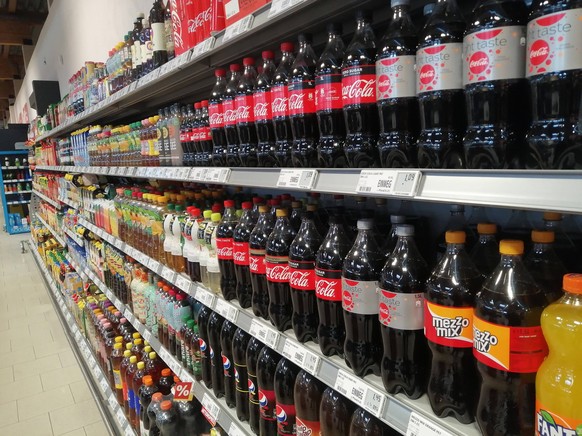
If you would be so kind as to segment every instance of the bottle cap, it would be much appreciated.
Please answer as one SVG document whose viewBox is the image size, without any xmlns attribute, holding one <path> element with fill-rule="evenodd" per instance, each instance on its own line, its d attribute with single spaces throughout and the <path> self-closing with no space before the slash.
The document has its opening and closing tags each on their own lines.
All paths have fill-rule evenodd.
<svg viewBox="0 0 582 436">
<path fill-rule="evenodd" d="M 361 19 L 369 20 L 371 19 L 372 13 L 368 10 L 359 9 L 358 11 L 357 9 L 355 16 L 357 20 L 363 20 Z"/>
<path fill-rule="evenodd" d="M 373 220 L 371 219 L 361 219 L 357 221 L 357 229 L 360 230 L 368 230 L 373 228 Z"/>
<path fill-rule="evenodd" d="M 339 23 L 335 23 L 331 22 L 333 23 L 328 23 L 326 26 L 326 31 L 329 33 L 337 33 L 341 34 L 342 32 L 342 25 Z"/>
<path fill-rule="evenodd" d="M 399 236 L 414 236 L 415 230 L 413 225 L 407 224 L 400 224 L 396 229 L 396 235 Z"/>
<path fill-rule="evenodd" d="M 281 208 L 276 210 L 276 217 L 286 217 L 287 215 L 287 211 L 284 209 Z"/>
<path fill-rule="evenodd" d="M 131 351 L 126 349 L 123 354 L 124 357 L 130 357 L 131 355 Z"/>
<path fill-rule="evenodd" d="M 423 15 L 426 16 L 430 15 L 433 11 L 435 6 L 435 3 L 428 3 L 430 4 L 426 4 L 423 9 Z"/>
<path fill-rule="evenodd" d="M 141 338 L 141 336 L 139 332 L 134 332 L 132 335 L 133 339 L 137 339 Z"/>
<path fill-rule="evenodd" d="M 517 240 L 501 240 L 499 250 L 501 254 L 508 255 L 522 255 L 524 251 L 524 245 L 523 241 Z"/>
<path fill-rule="evenodd" d="M 477 226 L 477 230 L 479 234 L 496 234 L 497 232 L 497 228 L 496 224 L 490 223 L 479 223 Z"/>
<path fill-rule="evenodd" d="M 259 212 L 262 213 L 267 213 L 269 209 L 268 206 L 264 205 L 260 205 L 262 206 L 259 206 Z"/>
<path fill-rule="evenodd" d="M 315 205 L 310 205 L 312 204 L 308 205 L 307 204 L 306 210 L 309 212 L 316 212 L 317 210 L 317 206 Z"/>
<path fill-rule="evenodd" d="M 161 373 L 162 376 L 166 377 L 171 375 L 171 370 L 168 368 L 164 368 Z"/>
<path fill-rule="evenodd" d="M 301 42 L 310 42 L 312 39 L 312 35 L 309 33 L 302 33 L 298 35 L 298 41 Z"/>
<path fill-rule="evenodd" d="M 219 213 L 212 213 L 211 217 L 211 221 L 214 222 L 219 222 L 221 219 L 221 214 Z"/>
<path fill-rule="evenodd" d="M 405 5 L 409 5 L 410 1 L 408 0 L 391 0 L 391 8 L 393 8 L 397 6 Z"/>
<path fill-rule="evenodd" d="M 122 349 L 122 343 L 115 343 L 114 345 L 114 349 Z"/>
<path fill-rule="evenodd" d="M 262 58 L 265 59 L 274 59 L 274 52 L 269 50 L 267 50 L 262 52 Z"/>
<path fill-rule="evenodd" d="M 573 293 L 578 294 L 582 294 L 582 274 L 576 273 L 570 273 L 563 276 L 563 288 L 565 292 Z"/>
<path fill-rule="evenodd" d="M 465 209 L 464 205 L 453 204 L 455 205 L 451 205 L 450 211 L 453 212 L 464 212 L 465 210 Z"/>
<path fill-rule="evenodd" d="M 131 349 L 133 345 L 133 343 L 131 342 L 127 343 L 126 344 L 126 350 L 132 351 L 131 350 Z"/>
<path fill-rule="evenodd" d="M 134 345 L 141 345 L 143 344 L 143 340 L 140 338 L 134 340 Z"/>
<path fill-rule="evenodd" d="M 445 235 L 445 239 L 447 244 L 464 244 L 466 240 L 466 235 L 465 231 L 447 231 Z"/>
<path fill-rule="evenodd" d="M 558 221 L 562 220 L 562 216 L 560 213 L 552 212 L 545 212 L 543 215 L 543 220 L 548 221 Z"/>
<path fill-rule="evenodd" d="M 201 107 L 201 103 L 199 102 L 195 102 L 194 104 L 194 108 L 196 109 L 200 109 Z"/>
<path fill-rule="evenodd" d="M 141 361 L 137 363 L 137 368 L 140 369 L 144 369 L 145 367 L 145 363 L 142 361 Z"/>
<path fill-rule="evenodd" d="M 147 386 L 151 386 L 153 384 L 153 380 L 151 375 L 145 375 L 147 376 L 143 376 L 142 379 L 143 384 Z"/>
<path fill-rule="evenodd" d="M 172 407 L 172 402 L 167 400 L 161 403 L 160 408 L 165 411 L 170 410 Z"/>
<path fill-rule="evenodd" d="M 240 71 L 240 65 L 238 64 L 230 64 L 229 68 L 231 72 L 236 72 Z"/>
<path fill-rule="evenodd" d="M 157 392 L 152 395 L 152 401 L 154 402 L 158 402 L 162 401 L 163 397 L 163 394 L 161 392 Z"/>
<path fill-rule="evenodd" d="M 553 231 L 536 230 L 532 230 L 531 235 L 532 242 L 537 243 L 553 243 L 555 239 L 555 235 Z"/>
<path fill-rule="evenodd" d="M 301 208 L 303 206 L 302 202 L 298 201 L 293 201 L 291 204 L 292 208 Z"/>
<path fill-rule="evenodd" d="M 114 340 L 116 344 L 117 343 L 122 343 L 123 341 L 123 336 L 116 336 Z"/>
<path fill-rule="evenodd" d="M 293 52 L 294 48 L 294 44 L 291 42 L 285 42 L 281 44 L 280 48 L 282 52 Z"/>
<path fill-rule="evenodd" d="M 243 202 L 241 206 L 243 210 L 247 210 L 252 209 L 252 207 L 253 203 L 251 202 L 245 201 L 247 202 Z"/>
<path fill-rule="evenodd" d="M 132 364 L 137 363 L 137 356 L 131 356 L 130 359 L 130 363 Z"/>
<path fill-rule="evenodd" d="M 153 352 L 150 352 L 148 356 L 150 360 L 155 360 L 157 357 L 157 353 L 155 351 L 151 351 Z"/>
<path fill-rule="evenodd" d="M 210 210 L 205 210 L 203 213 L 203 217 L 206 219 L 210 219 L 212 214 L 212 211 Z"/>
<path fill-rule="evenodd" d="M 259 204 L 259 205 L 264 203 L 264 199 L 261 197 L 256 196 L 252 198 L 252 203 L 255 204 Z"/>
<path fill-rule="evenodd" d="M 220 68 L 215 70 L 215 76 L 218 77 L 224 77 L 226 74 L 226 70 L 222 68 Z"/>
<path fill-rule="evenodd" d="M 390 219 L 391 224 L 405 224 L 406 222 L 406 217 L 402 215 L 392 215 L 391 214 Z"/>
<path fill-rule="evenodd" d="M 251 57 L 247 57 L 243 58 L 243 65 L 246 66 L 250 66 L 255 65 L 255 59 Z"/>
</svg>

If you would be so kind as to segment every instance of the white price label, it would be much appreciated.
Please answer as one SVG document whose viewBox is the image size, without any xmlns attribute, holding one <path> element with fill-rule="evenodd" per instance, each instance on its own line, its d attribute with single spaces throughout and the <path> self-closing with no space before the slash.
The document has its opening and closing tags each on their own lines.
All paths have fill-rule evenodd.
<svg viewBox="0 0 582 436">
<path fill-rule="evenodd" d="M 376 389 L 368 386 L 365 394 L 364 401 L 362 405 L 364 408 L 377 417 L 381 416 L 383 412 L 386 399 L 386 396 Z"/>
<path fill-rule="evenodd" d="M 124 436 L 135 436 L 135 433 L 129 424 L 124 430 Z"/>
<path fill-rule="evenodd" d="M 451 433 L 443 429 L 430 420 L 414 412 L 412 412 L 410 416 L 406 433 L 406 436 L 452 436 Z"/>
<path fill-rule="evenodd" d="M 268 17 L 271 18 L 305 1 L 306 0 L 272 0 L 271 6 Z"/>
<path fill-rule="evenodd" d="M 230 168 L 214 168 L 208 170 L 205 176 L 205 181 L 212 183 L 224 183 L 228 180 L 231 171 Z"/>
<path fill-rule="evenodd" d="M 180 381 L 193 383 L 195 382 L 195 380 L 186 369 L 187 368 L 181 368 L 181 370 L 179 374 Z"/>
<path fill-rule="evenodd" d="M 179 375 L 182 369 L 182 367 L 180 363 L 175 359 L 172 357 L 171 357 L 166 361 L 171 370 L 175 373 L 173 374 Z"/>
<path fill-rule="evenodd" d="M 232 422 L 229 428 L 228 433 L 229 436 L 244 436 L 247 434 L 241 430 L 240 427 L 233 422 Z"/>
<path fill-rule="evenodd" d="M 362 170 L 359 179 L 355 192 L 363 194 L 372 193 L 400 196 L 413 197 L 417 192 L 422 175 L 421 171 L 389 170 Z"/>
<path fill-rule="evenodd" d="M 210 308 L 212 308 L 216 297 L 211 292 L 206 290 L 199 287 L 196 292 L 195 297 L 196 299 L 206 306 Z"/>
<path fill-rule="evenodd" d="M 252 25 L 254 21 L 254 15 L 249 15 L 234 23 L 226 28 L 223 39 L 223 43 L 224 43 L 239 36 L 252 28 Z"/>
<path fill-rule="evenodd" d="M 220 410 L 220 406 L 214 401 L 210 395 L 205 393 L 203 396 L 201 403 L 208 413 L 208 414 L 212 421 L 216 422 L 217 421 Z"/>
<path fill-rule="evenodd" d="M 231 304 L 221 299 L 217 299 L 215 307 L 215 311 L 225 318 L 232 322 L 236 324 L 239 312 L 238 309 Z"/>
<path fill-rule="evenodd" d="M 165 348 L 161 348 L 159 351 L 159 355 L 162 360 L 168 364 L 169 364 L 170 360 L 172 360 L 172 358 L 170 354 Z"/>
<path fill-rule="evenodd" d="M 281 169 L 277 183 L 277 187 L 284 188 L 289 188 L 312 189 L 316 181 L 318 173 L 317 170 L 311 169 L 306 170 L 296 169 Z"/>
<path fill-rule="evenodd" d="M 159 273 L 160 263 L 154 259 L 150 258 L 149 257 L 147 264 L 148 268 L 157 274 Z"/>
<path fill-rule="evenodd" d="M 175 279 L 176 273 L 170 269 L 164 266 L 161 274 L 163 278 L 172 283 L 173 283 Z"/>
<path fill-rule="evenodd" d="M 192 169 L 188 178 L 197 181 L 204 181 L 208 170 L 208 168 L 192 168 Z"/>
<path fill-rule="evenodd" d="M 191 60 L 192 60 L 199 57 L 203 55 L 212 49 L 214 46 L 216 39 L 215 37 L 209 37 L 204 41 L 196 45 L 196 47 L 194 48 Z"/>
<path fill-rule="evenodd" d="M 338 370 L 334 388 L 336 390 L 359 405 L 363 405 L 366 392 L 366 388 L 361 379 L 342 370 Z"/>
<path fill-rule="evenodd" d="M 320 358 L 315 354 L 293 340 L 286 339 L 282 354 L 304 369 L 313 374 L 314 374 L 318 371 L 320 363 Z"/>
<path fill-rule="evenodd" d="M 116 412 L 116 416 L 119 423 L 122 423 L 126 421 L 126 418 L 124 412 L 120 409 L 122 408 L 118 408 Z"/>
<path fill-rule="evenodd" d="M 151 331 L 145 329 L 142 336 L 148 343 L 151 343 L 152 335 Z"/>
<path fill-rule="evenodd" d="M 115 409 L 116 408 L 118 404 L 117 399 L 114 394 L 111 394 L 108 399 L 109 404 L 111 409 Z"/>
<path fill-rule="evenodd" d="M 108 381 L 104 379 L 106 378 L 101 378 L 99 382 L 102 392 L 106 392 L 109 386 Z"/>
<path fill-rule="evenodd" d="M 124 315 L 127 320 L 131 323 L 133 324 L 135 322 L 135 318 L 133 313 L 128 309 L 126 309 Z"/>
<path fill-rule="evenodd" d="M 279 341 L 280 336 L 279 332 L 278 332 L 259 321 L 254 318 L 251 322 L 250 331 L 251 335 L 255 337 L 264 343 L 271 348 L 276 349 Z"/>
<path fill-rule="evenodd" d="M 185 52 L 177 57 L 177 67 L 179 68 L 183 66 L 188 63 L 190 59 L 192 54 L 192 50 L 188 50 L 190 51 Z"/>
<path fill-rule="evenodd" d="M 70 313 L 68 311 L 66 314 L 67 323 L 68 322 L 70 323 L 72 321 L 72 317 Z"/>
<path fill-rule="evenodd" d="M 187 279 L 180 274 L 177 274 L 176 282 L 176 286 L 181 289 L 187 293 L 189 293 L 190 288 L 191 284 L 190 280 Z"/>
</svg>

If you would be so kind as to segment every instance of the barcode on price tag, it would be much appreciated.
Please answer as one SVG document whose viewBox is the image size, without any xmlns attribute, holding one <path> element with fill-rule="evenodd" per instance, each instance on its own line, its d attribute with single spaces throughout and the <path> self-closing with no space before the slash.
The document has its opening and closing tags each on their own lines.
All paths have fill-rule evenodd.
<svg viewBox="0 0 582 436">
<path fill-rule="evenodd" d="M 154 273 L 158 274 L 159 272 L 160 267 L 160 263 L 154 259 L 150 258 L 149 257 L 147 264 L 148 268 L 154 272 Z"/>
<path fill-rule="evenodd" d="M 191 284 L 190 280 L 187 279 L 180 274 L 177 274 L 176 283 L 177 286 L 184 291 L 188 293 L 190 289 Z"/>
<path fill-rule="evenodd" d="M 215 37 L 209 37 L 204 41 L 196 45 L 196 46 L 193 51 L 193 54 L 191 60 L 201 56 L 211 50 L 214 46 L 216 39 Z"/>
<path fill-rule="evenodd" d="M 306 0 L 272 0 L 271 6 L 268 17 L 271 18 L 298 4 Z"/>
<path fill-rule="evenodd" d="M 129 424 L 124 430 L 124 436 L 135 436 L 135 433 Z"/>
<path fill-rule="evenodd" d="M 238 309 L 237 309 L 229 303 L 221 299 L 217 299 L 215 307 L 215 311 L 225 318 L 234 323 L 236 323 L 238 316 Z"/>
<path fill-rule="evenodd" d="M 208 168 L 193 168 L 190 172 L 189 177 L 187 178 L 197 181 L 203 181 L 205 178 Z"/>
<path fill-rule="evenodd" d="M 355 192 L 364 194 L 369 193 L 385 194 L 390 195 L 412 197 L 416 195 L 422 175 L 420 171 L 381 170 L 380 170 L 361 170 L 360 177 Z"/>
<path fill-rule="evenodd" d="M 171 359 L 171 355 L 170 354 L 165 348 L 161 348 L 159 351 L 159 355 L 162 360 L 168 364 Z"/>
<path fill-rule="evenodd" d="M 205 413 L 206 418 L 210 421 L 212 425 L 216 424 L 220 410 L 220 406 L 211 398 L 209 394 L 204 394 L 201 403 L 204 409 L 208 413 Z"/>
<path fill-rule="evenodd" d="M 182 368 L 180 372 L 179 378 L 183 381 L 186 382 L 194 383 L 194 379 L 186 369 L 187 368 Z"/>
<path fill-rule="evenodd" d="M 198 288 L 196 292 L 195 298 L 203 304 L 207 306 L 208 307 L 212 308 L 214 303 L 215 295 L 208 291 L 204 289 L 200 288 Z"/>
<path fill-rule="evenodd" d="M 135 318 L 132 312 L 128 309 L 126 309 L 124 315 L 127 320 L 131 323 L 133 324 L 135 322 Z"/>
<path fill-rule="evenodd" d="M 289 169 L 281 169 L 277 183 L 277 187 L 284 188 L 289 188 L 312 189 L 316 181 L 318 173 L 317 170 L 309 169 L 311 170 Z"/>
<path fill-rule="evenodd" d="M 406 436 L 452 436 L 452 434 L 438 426 L 433 421 L 429 420 L 414 412 L 412 412 L 410 416 L 406 433 Z"/>
<path fill-rule="evenodd" d="M 299 366 L 313 374 L 317 372 L 320 362 L 320 358 L 316 355 L 291 339 L 286 339 L 282 354 L 291 360 Z"/>
<path fill-rule="evenodd" d="M 264 343 L 271 348 L 276 349 L 278 343 L 280 338 L 280 334 L 276 331 L 269 327 L 268 327 L 261 322 L 255 319 L 251 321 L 250 331 L 251 335 L 252 335 Z"/>
<path fill-rule="evenodd" d="M 361 379 L 342 370 L 338 370 L 338 372 L 335 383 L 334 388 L 336 390 L 359 405 L 363 405 L 366 389 Z"/>
</svg>

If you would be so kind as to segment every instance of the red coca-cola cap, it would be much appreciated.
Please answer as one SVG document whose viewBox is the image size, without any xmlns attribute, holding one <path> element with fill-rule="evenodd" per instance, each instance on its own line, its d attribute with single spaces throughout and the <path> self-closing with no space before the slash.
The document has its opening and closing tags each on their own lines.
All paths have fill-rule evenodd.
<svg viewBox="0 0 582 436">
<path fill-rule="evenodd" d="M 255 59 L 251 57 L 247 57 L 243 58 L 243 65 L 246 66 L 250 66 L 255 64 Z"/>
<path fill-rule="evenodd" d="M 195 110 L 196 109 L 200 109 L 201 108 L 201 104 L 200 102 L 196 102 L 194 105 Z"/>
<path fill-rule="evenodd" d="M 201 213 L 201 209 L 199 208 L 193 208 L 191 212 L 192 215 L 195 216 L 199 216 Z"/>
<path fill-rule="evenodd" d="M 242 205 L 242 209 L 247 210 L 252 208 L 252 202 L 250 202 L 246 201 L 248 202 L 243 202 Z"/>
<path fill-rule="evenodd" d="M 222 68 L 220 68 L 215 70 L 215 77 L 225 77 L 226 75 L 226 70 Z"/>
<path fill-rule="evenodd" d="M 240 71 L 240 65 L 238 64 L 230 64 L 229 68 L 232 72 L 236 71 Z"/>
<path fill-rule="evenodd" d="M 279 206 L 280 204 L 280 200 L 276 198 L 275 199 L 271 199 L 269 202 L 270 205 L 273 206 Z"/>
<path fill-rule="evenodd" d="M 212 206 L 212 208 L 211 209 L 213 213 L 220 213 L 222 210 L 222 206 L 220 204 L 216 203 Z"/>
<path fill-rule="evenodd" d="M 292 52 L 294 49 L 294 43 L 290 42 L 285 42 L 281 44 L 280 48 L 282 52 Z"/>
<path fill-rule="evenodd" d="M 264 201 L 265 200 L 261 197 L 253 197 L 253 201 L 252 199 L 253 204 L 262 204 Z"/>
<path fill-rule="evenodd" d="M 262 51 L 262 58 L 265 59 L 274 59 L 275 54 L 274 53 L 273 51 L 269 50 L 264 50 L 266 51 Z"/>
<path fill-rule="evenodd" d="M 203 107 L 208 107 L 209 103 L 209 101 L 207 100 L 203 100 L 200 102 L 202 107 L 205 108 Z"/>
<path fill-rule="evenodd" d="M 233 200 L 225 200 L 224 202 L 224 206 L 225 208 L 229 208 L 234 207 L 234 203 L 235 204 Z"/>
</svg>

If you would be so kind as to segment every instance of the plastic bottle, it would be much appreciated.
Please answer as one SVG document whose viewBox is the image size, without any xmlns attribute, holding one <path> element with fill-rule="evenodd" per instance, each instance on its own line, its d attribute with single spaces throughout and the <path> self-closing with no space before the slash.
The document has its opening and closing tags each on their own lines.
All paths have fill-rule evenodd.
<svg viewBox="0 0 582 436">
<path fill-rule="evenodd" d="M 200 103 L 201 109 L 200 109 L 199 132 L 199 146 L 200 152 L 197 156 L 198 165 L 203 166 L 211 166 L 212 162 L 212 155 L 213 149 L 212 134 L 210 129 L 209 112 L 208 114 L 209 100 L 202 100 Z"/>
<path fill-rule="evenodd" d="M 278 364 L 282 357 L 275 351 L 265 345 L 259 353 L 256 367 L 257 368 L 258 395 L 260 408 L 259 435 L 273 435 L 277 434 L 278 427 L 277 422 L 275 384 L 275 375 Z"/>
<path fill-rule="evenodd" d="M 241 307 L 246 308 L 251 307 L 252 292 L 251 275 L 249 261 L 249 239 L 257 221 L 252 212 L 252 202 L 243 202 L 242 205 L 243 214 L 240 219 L 233 232 L 233 257 L 236 280 L 236 297 Z"/>
<path fill-rule="evenodd" d="M 450 209 L 450 216 L 444 230 L 439 236 L 437 240 L 437 262 L 443 256 L 446 251 L 446 247 L 445 235 L 447 231 L 452 231 L 457 230 L 466 232 L 466 249 L 470 251 L 474 246 L 477 239 L 473 232 L 469 227 L 465 215 L 465 206 L 453 204 Z"/>
<path fill-rule="evenodd" d="M 264 344 L 255 337 L 251 337 L 248 343 L 245 355 L 246 359 L 248 382 L 249 426 L 255 434 L 259 434 L 259 424 L 261 413 L 260 411 L 261 407 L 259 400 L 259 391 L 257 375 L 257 365 L 260 352 L 264 348 Z"/>
<path fill-rule="evenodd" d="M 379 113 L 380 131 L 378 142 L 378 148 L 381 166 L 385 168 L 408 167 L 416 167 L 417 157 L 417 151 L 416 142 L 419 130 L 419 117 L 418 102 L 416 98 L 416 79 L 415 70 L 416 60 L 417 30 L 409 14 L 409 0 L 391 0 L 391 7 L 393 12 L 392 19 L 382 39 L 379 43 L 379 49 L 376 61 L 376 94 Z"/>
<path fill-rule="evenodd" d="M 222 360 L 224 377 L 225 395 L 225 399 L 228 406 L 232 408 L 236 407 L 236 387 L 235 372 L 234 359 L 232 351 L 232 342 L 238 326 L 225 319 L 220 332 L 220 341 L 222 352 Z"/>
<path fill-rule="evenodd" d="M 477 230 L 479 237 L 478 241 L 473 248 L 471 252 L 471 259 L 473 262 L 484 276 L 488 277 L 498 264 L 500 259 L 499 252 L 499 248 L 496 236 L 497 232 L 497 227 L 495 224 L 485 223 L 479 223 L 477 226 Z"/>
<path fill-rule="evenodd" d="M 238 133 L 236 125 L 236 114 L 237 114 L 235 102 L 238 84 L 241 76 L 240 69 L 240 65 L 236 64 L 231 64 L 229 68 L 231 75 L 225 89 L 224 96 L 222 100 L 224 124 L 227 147 L 226 152 L 226 166 L 235 167 L 240 167 L 239 148 L 239 142 Z"/>
<path fill-rule="evenodd" d="M 349 436 L 359 436 L 363 435 L 370 436 L 388 436 L 392 434 L 392 431 L 383 423 L 378 419 L 362 408 L 357 408 L 352 416 L 350 427 Z"/>
<path fill-rule="evenodd" d="M 144 361 L 137 362 L 137 368 L 133 376 L 132 384 L 133 400 L 133 406 L 130 410 L 130 422 L 134 428 L 139 428 L 140 424 L 141 409 L 141 405 L 139 392 L 142 385 L 144 376 L 147 375 Z"/>
<path fill-rule="evenodd" d="M 296 427 L 298 435 L 320 435 L 320 406 L 325 385 L 313 376 L 304 370 L 301 370 L 298 374 L 295 382 L 294 391 L 294 396 L 296 412 Z"/>
<path fill-rule="evenodd" d="M 205 232 L 206 228 L 211 221 L 212 211 L 210 210 L 205 210 L 203 213 L 203 219 L 198 225 L 197 236 L 196 234 L 199 250 L 200 278 L 200 282 L 204 284 L 208 282 L 208 273 L 207 269 L 208 255 L 208 251 L 206 247 L 205 240 Z"/>
<path fill-rule="evenodd" d="M 161 393 L 165 396 L 169 395 L 171 393 L 171 389 L 174 383 L 173 378 L 172 371 L 168 368 L 164 368 L 161 372 L 161 376 L 158 383 L 158 388 Z"/>
<path fill-rule="evenodd" d="M 225 320 L 222 316 L 215 312 L 211 313 L 208 323 L 209 354 L 211 365 L 211 369 L 212 387 L 214 394 L 218 399 L 225 395 L 225 381 L 223 368 L 222 349 L 220 338 L 222 327 Z"/>
<path fill-rule="evenodd" d="M 223 295 L 226 300 L 231 300 L 237 297 L 236 290 L 237 283 L 236 281 L 235 266 L 233 258 L 233 232 L 238 223 L 238 218 L 235 214 L 234 200 L 225 200 L 224 203 L 225 210 L 224 215 L 216 231 L 216 249 L 220 271 L 220 288 Z"/>
<path fill-rule="evenodd" d="M 257 149 L 257 166 L 262 167 L 272 167 L 276 165 L 275 154 L 274 156 L 275 138 L 272 121 L 272 111 L 271 84 L 275 73 L 276 67 L 274 61 L 274 52 L 270 51 L 262 51 L 262 57 L 263 61 L 262 70 L 258 75 L 254 88 L 253 98 L 254 108 L 254 116 L 258 142 Z"/>
<path fill-rule="evenodd" d="M 216 81 L 210 95 L 208 108 L 209 116 L 209 121 L 212 141 L 213 145 L 212 158 L 212 166 L 226 166 L 226 139 L 224 127 L 224 113 L 223 100 L 226 87 L 226 71 L 223 69 L 216 69 L 215 72 Z"/>
<path fill-rule="evenodd" d="M 216 241 L 217 233 L 217 229 L 221 220 L 221 213 L 212 213 L 211 217 L 211 221 L 206 227 L 204 233 L 204 237 L 207 253 L 208 251 L 208 257 L 206 261 L 206 268 L 207 282 L 204 284 L 211 290 L 217 294 L 221 292 L 221 278 L 220 261 L 218 257 L 218 247 Z"/>
<path fill-rule="evenodd" d="M 357 10 L 356 15 L 356 29 L 351 42 L 346 48 L 342 65 L 342 101 L 346 130 L 346 138 L 344 147 L 348 166 L 352 168 L 360 168 L 375 167 L 379 165 L 378 153 L 376 145 L 376 137 L 378 130 L 378 119 L 376 105 L 376 83 L 375 60 L 376 46 L 374 32 L 371 25 L 371 14 L 367 11 Z"/>
<path fill-rule="evenodd" d="M 257 167 L 257 135 L 254 120 L 254 106 L 253 95 L 255 83 L 257 79 L 257 73 L 254 66 L 255 62 L 253 57 L 246 57 L 243 59 L 244 71 L 238 83 L 235 103 L 237 123 L 237 128 L 239 139 L 239 155 L 240 165 L 246 167 Z"/>
<path fill-rule="evenodd" d="M 582 73 L 582 61 L 579 53 L 582 46 L 582 40 L 578 24 L 582 13 L 582 6 L 579 0 L 535 0 L 532 4 L 527 24 L 526 75 L 529 82 L 532 99 L 532 123 L 527 133 L 528 155 L 526 159 L 526 168 L 556 169 L 580 169 L 582 165 L 582 133 L 579 126 L 582 114 L 579 102 L 582 97 L 582 86 L 580 80 Z"/>
<path fill-rule="evenodd" d="M 463 42 L 463 83 L 466 95 L 468 127 L 463 141 L 467 168 L 522 168 L 523 139 L 529 120 L 529 112 L 522 108 L 529 105 L 529 97 L 525 75 L 525 41 L 527 8 L 523 0 L 481 0 L 474 6 Z"/>
<path fill-rule="evenodd" d="M 197 323 L 199 330 L 199 343 L 201 366 L 201 377 L 207 388 L 212 389 L 212 376 L 209 341 L 208 334 L 208 324 L 210 316 L 213 313 L 211 309 L 204 305 L 203 304 L 198 314 Z"/>
<path fill-rule="evenodd" d="M 120 343 L 116 343 L 114 346 L 113 351 L 110 358 L 114 383 L 112 387 L 116 395 L 119 404 L 123 404 L 123 382 L 121 374 L 121 362 L 123 358 L 123 345 Z"/>
<path fill-rule="evenodd" d="M 282 358 L 278 363 L 275 371 L 274 380 L 274 387 L 276 402 L 277 435 L 296 435 L 296 414 L 294 392 L 295 381 L 300 370 L 298 367 L 286 358 Z"/>
<path fill-rule="evenodd" d="M 165 400 L 161 402 L 160 409 L 160 413 L 156 417 L 156 424 L 160 431 L 161 436 L 172 436 L 178 434 L 180 426 L 180 420 L 178 415 L 173 405 L 172 401 Z"/>
<path fill-rule="evenodd" d="M 578 271 L 582 267 L 580 259 L 581 258 L 580 253 L 568 235 L 564 231 L 562 225 L 562 216 L 560 213 L 550 212 L 545 212 L 543 215 L 544 230 L 554 231 L 555 238 L 554 247 L 558 255 L 569 271 Z"/>
<path fill-rule="evenodd" d="M 418 165 L 422 168 L 464 168 L 462 137 L 466 124 L 464 95 L 462 85 L 462 42 L 466 25 L 455 0 L 438 0 L 423 29 L 419 35 L 419 44 L 417 52 L 417 96 L 419 101 L 421 128 L 418 144 Z"/>
<path fill-rule="evenodd" d="M 365 219 L 357 222 L 358 233 L 354 244 L 344 260 L 342 272 L 342 304 L 346 333 L 346 338 L 344 346 L 344 355 L 347 365 L 359 376 L 363 376 L 369 373 L 380 375 L 380 362 L 382 354 L 380 323 L 378 321 L 378 297 L 377 290 L 382 264 L 384 258 L 378 247 L 372 232 L 373 220 Z"/>
<path fill-rule="evenodd" d="M 238 328 L 235 332 L 232 342 L 232 358 L 234 365 L 234 369 L 236 409 L 237 418 L 241 421 L 249 421 L 249 389 L 247 365 L 246 353 L 251 336 L 245 332 L 242 328 Z"/>
<path fill-rule="evenodd" d="M 271 214 L 268 209 L 268 206 L 259 206 L 259 218 L 251 233 L 249 240 L 249 264 L 251 275 L 252 294 L 251 303 L 254 315 L 268 319 L 269 294 L 267 285 L 265 257 L 267 240 L 273 229 L 274 225 L 274 221 Z"/>
<path fill-rule="evenodd" d="M 354 403 L 346 398 L 330 387 L 327 387 L 323 393 L 319 411 L 320 415 L 320 432 L 321 436 L 348 436 L 350 427 L 351 419 L 356 407 Z"/>
<path fill-rule="evenodd" d="M 580 339 L 581 329 L 581 314 L 582 274 L 566 274 L 563 279 L 564 296 L 546 308 L 542 314 L 541 323 L 544 336 L 548 342 L 550 352 L 538 370 L 536 378 L 535 435 L 542 435 L 560 434 L 565 435 L 573 435 L 578 432 L 582 423 L 582 417 L 579 406 L 582 399 L 582 389 L 580 383 L 580 375 L 582 371 L 580 367 L 580 348 L 571 345 Z"/>
<path fill-rule="evenodd" d="M 501 261 L 477 296 L 473 322 L 474 342 L 474 355 L 478 361 L 477 366 L 482 380 L 476 414 L 477 423 L 484 434 L 496 434 L 517 435 L 532 434 L 534 430 L 535 390 L 535 375 L 548 351 L 540 325 L 541 312 L 547 304 L 546 296 L 537 286 L 523 264 L 523 241 L 501 240 L 500 245 Z"/>
<path fill-rule="evenodd" d="M 275 156 L 278 166 L 283 167 L 287 167 L 291 166 L 292 135 L 289 117 L 288 94 L 288 86 L 289 78 L 294 60 L 294 45 L 290 42 L 285 42 L 280 45 L 282 57 L 273 77 L 271 89 L 272 120 L 276 139 L 275 146 Z"/>
<path fill-rule="evenodd" d="M 393 252 L 388 258 L 380 276 L 379 289 L 379 316 L 384 346 L 384 353 L 381 365 L 383 382 L 387 391 L 392 394 L 402 392 L 414 399 L 419 398 L 425 391 L 430 359 L 429 352 L 423 331 L 423 292 L 429 272 L 428 267 L 417 248 L 414 239 L 414 229 L 412 225 L 402 224 L 396 230 L 398 240 Z"/>
<path fill-rule="evenodd" d="M 147 412 L 149 406 L 152 400 L 152 397 L 158 390 L 157 386 L 154 383 L 150 375 L 143 376 L 142 384 L 138 392 L 140 406 L 139 410 L 140 430 L 140 434 L 144 436 L 148 435 L 151 425 Z"/>
<path fill-rule="evenodd" d="M 125 382 L 127 386 L 127 397 L 124 404 L 125 412 L 127 417 L 131 423 L 132 415 L 133 411 L 135 410 L 134 406 L 136 397 L 133 388 L 133 376 L 137 370 L 137 356 L 133 355 L 129 358 L 129 363 L 125 371 L 124 378 Z"/>
<path fill-rule="evenodd" d="M 424 322 L 425 334 L 432 353 L 432 363 L 428 384 L 428 396 L 434 413 L 441 418 L 451 415 L 461 422 L 467 424 L 474 421 L 474 412 L 477 400 L 476 387 L 479 382 L 475 361 L 472 352 L 473 333 L 472 322 L 476 295 L 483 281 L 483 277 L 464 249 L 465 233 L 461 231 L 451 231 L 446 233 L 447 251 L 434 269 L 426 284 L 426 296 L 424 312 Z"/>
<path fill-rule="evenodd" d="M 149 436 L 158 436 L 161 434 L 156 422 L 156 416 L 160 413 L 161 409 L 161 403 L 163 400 L 163 395 L 161 392 L 157 392 L 152 395 L 151 401 L 147 409 L 147 415 L 149 422 L 150 427 L 149 430 Z"/>
</svg>

